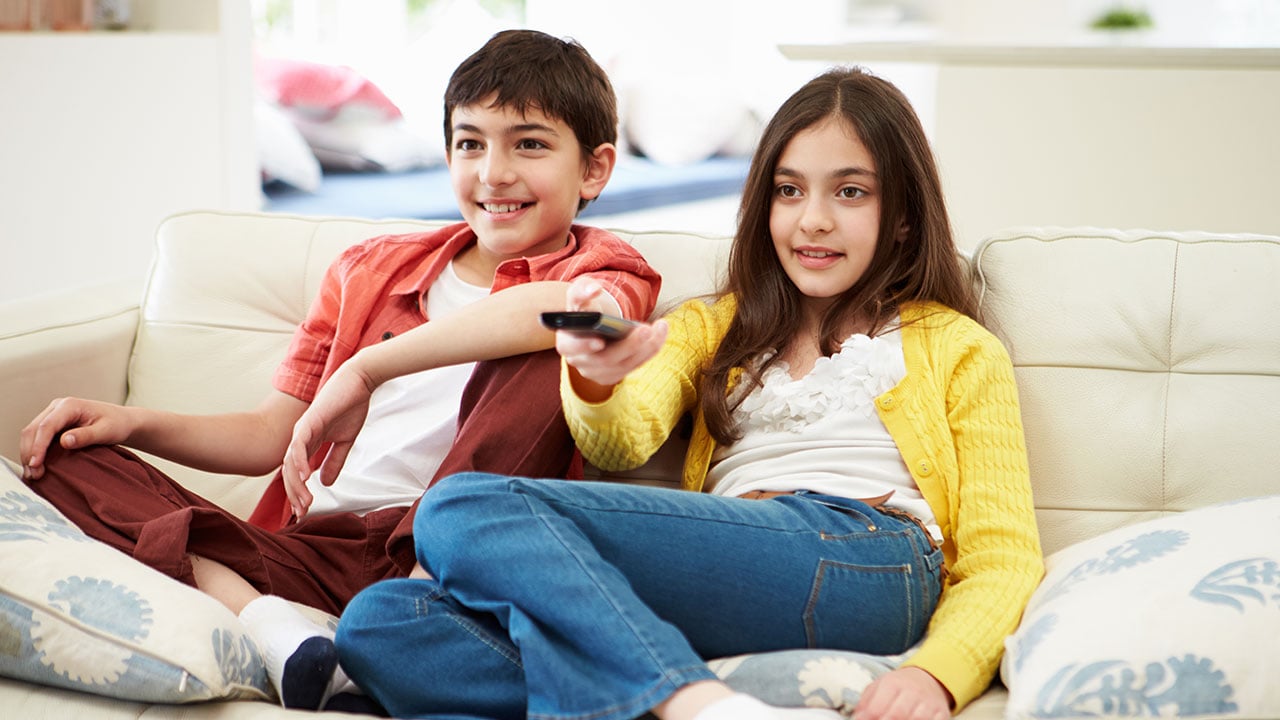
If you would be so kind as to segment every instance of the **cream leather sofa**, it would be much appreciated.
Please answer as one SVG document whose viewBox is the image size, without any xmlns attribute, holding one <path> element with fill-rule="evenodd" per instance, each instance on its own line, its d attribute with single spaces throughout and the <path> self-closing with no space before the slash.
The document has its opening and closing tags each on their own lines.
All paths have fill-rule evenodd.
<svg viewBox="0 0 1280 720">
<path fill-rule="evenodd" d="M 1017 367 L 1041 532 L 1046 554 L 1120 526 L 1226 501 L 1277 492 L 1280 442 L 1280 238 L 1095 230 L 1023 229 L 984 240 L 971 257 L 989 324 L 1006 342 Z M 17 430 L 53 397 L 71 394 L 187 412 L 215 412 L 251 406 L 268 391 L 270 377 L 330 260 L 345 246 L 375 234 L 412 231 L 431 223 L 196 212 L 173 216 L 159 227 L 154 264 L 142 302 L 117 285 L 0 306 L 0 454 L 16 459 Z M 8 718 L 235 718 L 302 717 L 260 700 L 172 705 L 117 700 L 10 679 L 0 679 L 0 716 Z M 727 256 L 728 240 L 670 232 L 624 233 L 664 276 L 662 303 L 711 290 Z M 190 487 L 242 514 L 248 514 L 263 479 L 216 477 L 173 468 Z M 671 447 L 629 479 L 667 483 L 678 468 L 679 448 Z M 961 714 L 965 720 L 1002 718 L 1007 694 L 998 684 Z M 0 631 L 0 656 L 17 643 Z"/>
</svg>

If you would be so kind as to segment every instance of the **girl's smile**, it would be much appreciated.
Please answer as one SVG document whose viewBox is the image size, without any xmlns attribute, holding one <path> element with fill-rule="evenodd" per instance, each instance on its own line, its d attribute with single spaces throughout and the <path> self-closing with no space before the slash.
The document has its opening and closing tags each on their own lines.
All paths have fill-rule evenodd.
<svg viewBox="0 0 1280 720">
<path fill-rule="evenodd" d="M 834 264 L 843 257 L 842 253 L 819 247 L 797 247 L 794 251 L 800 265 L 809 269 L 824 269 Z"/>
</svg>

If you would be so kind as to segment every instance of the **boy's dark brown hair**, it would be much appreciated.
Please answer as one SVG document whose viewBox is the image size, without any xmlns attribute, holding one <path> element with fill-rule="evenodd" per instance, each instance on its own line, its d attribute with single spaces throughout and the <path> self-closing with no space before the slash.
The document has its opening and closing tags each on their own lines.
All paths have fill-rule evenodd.
<svg viewBox="0 0 1280 720">
<path fill-rule="evenodd" d="M 765 367 L 753 364 L 763 353 L 776 350 L 775 362 L 800 325 L 801 295 L 780 264 L 769 229 L 778 159 L 793 136 L 831 117 L 848 124 L 869 151 L 875 164 L 880 191 L 880 220 L 875 251 L 866 273 L 828 308 L 820 326 L 822 353 L 831 355 L 845 338 L 835 336 L 851 314 L 868 322 L 871 336 L 889 328 L 905 303 L 935 301 L 978 320 L 978 302 L 955 245 L 934 157 L 922 127 L 908 100 L 894 85 L 859 68 L 837 68 L 816 77 L 785 101 L 766 128 L 753 158 L 743 192 L 725 291 L 736 295 L 738 311 L 702 379 L 701 405 L 710 433 L 722 445 L 740 438 L 740 430 L 732 419 L 733 398 L 743 398 L 758 382 Z M 727 398 L 725 390 L 734 367 L 746 370 L 739 391 Z"/>
<path fill-rule="evenodd" d="M 508 107 L 522 113 L 533 108 L 552 118 L 561 120 L 573 130 L 586 157 L 602 144 L 616 144 L 618 123 L 616 95 L 607 75 L 582 46 L 573 40 L 564 40 L 536 30 L 519 29 L 499 32 L 458 66 L 451 77 L 444 95 L 444 128 L 446 151 L 452 148 L 452 112 L 455 108 L 477 104 L 495 95 L 494 107 Z M 582 199 L 579 210 L 588 203 Z"/>
</svg>

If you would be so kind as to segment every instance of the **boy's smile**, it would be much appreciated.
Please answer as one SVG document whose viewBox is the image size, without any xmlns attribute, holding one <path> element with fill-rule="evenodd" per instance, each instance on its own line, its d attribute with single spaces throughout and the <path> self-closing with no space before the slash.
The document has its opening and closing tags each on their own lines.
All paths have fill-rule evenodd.
<svg viewBox="0 0 1280 720">
<path fill-rule="evenodd" d="M 523 113 L 512 107 L 491 105 L 492 97 L 477 104 L 457 107 L 452 113 L 453 137 L 448 157 L 451 181 L 463 218 L 477 234 L 478 244 L 457 258 L 465 268 L 491 280 L 494 269 L 505 260 L 554 252 L 566 245 L 570 226 L 577 215 L 580 200 L 595 198 L 603 188 L 612 171 L 614 151 L 611 145 L 603 145 L 590 156 L 585 154 L 573 130 L 562 120 L 551 118 L 532 106 Z"/>
</svg>

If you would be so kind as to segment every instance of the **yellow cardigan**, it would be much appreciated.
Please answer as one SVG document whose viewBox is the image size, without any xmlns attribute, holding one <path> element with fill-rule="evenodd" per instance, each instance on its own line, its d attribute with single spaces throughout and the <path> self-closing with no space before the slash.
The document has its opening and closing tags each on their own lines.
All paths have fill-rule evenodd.
<svg viewBox="0 0 1280 720">
<path fill-rule="evenodd" d="M 1001 342 L 972 319 L 943 306 L 930 304 L 904 307 L 902 337 L 907 374 L 899 384 L 876 399 L 878 411 L 941 528 L 948 575 L 940 602 L 921 646 L 904 664 L 923 668 L 939 680 L 952 694 L 958 711 L 984 691 L 997 671 L 1005 637 L 1013 631 L 1043 572 L 1019 405 L 1011 361 Z M 660 354 L 627 377 L 603 404 L 585 403 L 574 393 L 563 375 L 562 394 L 566 418 L 584 457 L 603 470 L 623 470 L 640 466 L 657 450 L 684 414 L 693 411 L 695 422 L 682 476 L 685 489 L 701 491 L 715 446 L 697 405 L 699 375 L 727 330 L 737 304 L 730 295 L 711 305 L 699 300 L 689 301 L 666 317 L 671 330 Z"/>
</svg>

